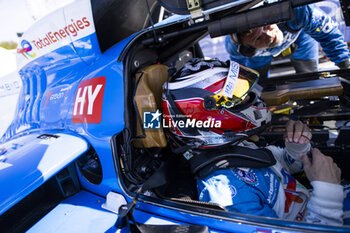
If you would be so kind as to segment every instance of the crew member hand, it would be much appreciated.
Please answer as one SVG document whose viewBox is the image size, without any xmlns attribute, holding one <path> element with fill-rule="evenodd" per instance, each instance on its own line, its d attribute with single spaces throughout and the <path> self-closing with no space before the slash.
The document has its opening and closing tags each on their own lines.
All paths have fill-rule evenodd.
<svg viewBox="0 0 350 233">
<path fill-rule="evenodd" d="M 332 158 L 323 154 L 316 148 L 312 149 L 312 158 L 311 162 L 307 155 L 303 154 L 301 156 L 301 161 L 303 162 L 304 166 L 304 170 L 309 181 L 322 181 L 335 184 L 339 184 L 341 180 L 341 171 L 339 167 L 334 163 Z"/>
<path fill-rule="evenodd" d="M 312 137 L 312 134 L 310 130 L 307 125 L 301 122 L 302 121 L 297 121 L 289 120 L 286 125 L 286 136 L 285 140 L 286 142 L 304 144 L 308 144 L 310 141 Z"/>
</svg>

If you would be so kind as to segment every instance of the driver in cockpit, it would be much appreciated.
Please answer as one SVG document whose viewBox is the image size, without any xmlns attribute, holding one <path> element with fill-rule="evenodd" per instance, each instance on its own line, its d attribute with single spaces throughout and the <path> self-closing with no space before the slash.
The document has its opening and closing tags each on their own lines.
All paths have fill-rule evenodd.
<svg viewBox="0 0 350 233">
<path fill-rule="evenodd" d="M 310 143 L 312 135 L 309 128 L 300 121 L 289 121 L 286 126 L 285 148 L 270 145 L 261 149 L 249 139 L 264 130 L 271 120 L 271 114 L 254 87 L 257 76 L 255 72 L 232 61 L 230 64 L 215 60 L 192 59 L 185 67 L 175 73 L 171 80 L 164 85 L 163 102 L 163 112 L 170 116 L 181 113 L 192 121 L 217 120 L 221 122 L 220 127 L 200 128 L 200 124 L 193 128 L 176 126 L 170 130 L 170 134 L 183 145 L 186 150 L 183 154 L 190 164 L 191 168 L 197 179 L 198 197 L 200 201 L 215 203 L 224 206 L 227 210 L 247 214 L 334 225 L 341 225 L 343 221 L 343 187 L 340 183 L 341 170 L 333 161 L 331 157 L 325 155 L 317 149 L 312 149 Z M 312 193 L 300 183 L 290 174 L 304 171 L 313 188 Z M 232 102 L 226 102 L 222 95 L 226 89 L 234 87 L 231 98 Z M 175 118 L 167 117 L 166 121 L 175 121 Z M 221 106 L 215 105 L 215 98 L 221 98 L 216 101 Z M 235 84 L 229 83 L 231 78 Z M 310 151 L 311 155 L 307 156 Z"/>
</svg>

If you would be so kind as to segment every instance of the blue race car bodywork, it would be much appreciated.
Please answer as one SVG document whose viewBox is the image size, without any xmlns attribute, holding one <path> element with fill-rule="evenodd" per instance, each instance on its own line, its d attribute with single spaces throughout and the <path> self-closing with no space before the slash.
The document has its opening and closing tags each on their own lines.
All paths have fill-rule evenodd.
<svg viewBox="0 0 350 233">
<path fill-rule="evenodd" d="M 23 83 L 14 120 L 2 138 L 0 168 L 0 222 L 10 222 L 3 231 L 12 232 L 114 232 L 118 230 L 114 225 L 119 217 L 119 207 L 133 200 L 137 189 L 160 167 L 164 144 L 160 139 L 151 139 L 156 145 L 147 146 L 145 141 L 141 147 L 129 138 L 141 129 L 137 126 L 140 122 L 135 109 L 135 100 L 140 70 L 144 71 L 153 67 L 158 70 L 161 64 L 168 67 L 180 67 L 192 57 L 201 56 L 197 41 L 207 35 L 207 29 L 203 25 L 188 27 L 189 15 L 172 17 L 149 28 L 147 6 L 139 1 L 100 1 L 78 0 L 45 17 L 32 26 L 23 36 L 17 50 L 18 71 Z M 347 232 L 348 228 L 317 225 L 228 212 L 220 206 L 213 206 L 150 192 L 143 192 L 138 199 L 133 217 L 139 223 L 159 225 L 198 225 L 207 226 L 210 232 L 296 232 L 314 230 L 328 232 Z M 152 13 L 159 8 L 155 1 L 150 1 Z M 251 1 L 238 1 L 231 6 L 243 5 Z M 125 227 L 119 232 L 129 232 L 129 228 Z M 126 19 L 118 14 L 127 13 Z M 144 109 L 151 110 L 148 104 Z"/>
</svg>

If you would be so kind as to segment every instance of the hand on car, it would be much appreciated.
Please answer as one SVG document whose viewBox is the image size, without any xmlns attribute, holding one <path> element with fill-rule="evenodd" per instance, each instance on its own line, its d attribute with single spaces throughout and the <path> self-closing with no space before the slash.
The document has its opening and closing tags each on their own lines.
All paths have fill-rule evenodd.
<svg viewBox="0 0 350 233">
<path fill-rule="evenodd" d="M 304 165 L 304 170 L 309 181 L 322 181 L 335 184 L 339 184 L 341 180 L 341 171 L 339 167 L 334 163 L 332 158 L 323 154 L 316 148 L 312 149 L 312 158 L 311 162 L 307 155 L 303 154 L 301 157 L 301 159 Z"/>
<path fill-rule="evenodd" d="M 289 120 L 286 125 L 286 139 L 285 137 L 286 142 L 292 143 L 307 144 L 309 143 L 312 137 L 312 134 L 310 130 L 307 125 L 301 122 L 302 121 L 297 121 Z"/>
</svg>

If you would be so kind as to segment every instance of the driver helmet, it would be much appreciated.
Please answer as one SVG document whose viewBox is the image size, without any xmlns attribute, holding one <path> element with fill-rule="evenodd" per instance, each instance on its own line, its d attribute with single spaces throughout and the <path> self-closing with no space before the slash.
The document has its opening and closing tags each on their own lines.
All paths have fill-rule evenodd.
<svg viewBox="0 0 350 233">
<path fill-rule="evenodd" d="M 163 127 L 169 129 L 171 138 L 173 136 L 191 148 L 204 148 L 220 146 L 227 144 L 237 144 L 247 138 L 262 131 L 271 122 L 271 113 L 259 96 L 257 81 L 259 76 L 257 72 L 232 61 L 223 62 L 216 59 L 201 59 L 195 58 L 190 61 L 182 68 L 176 72 L 170 80 L 163 85 L 162 105 L 163 111 Z"/>
</svg>

